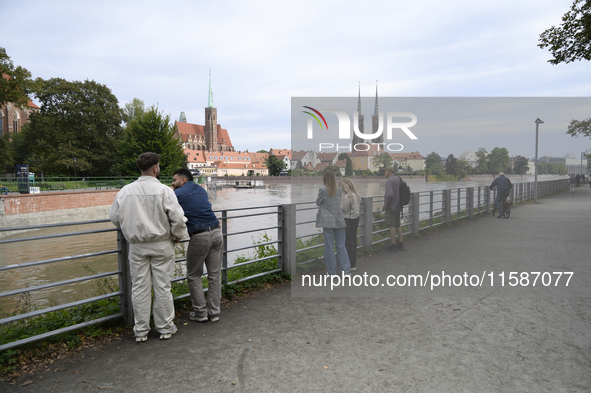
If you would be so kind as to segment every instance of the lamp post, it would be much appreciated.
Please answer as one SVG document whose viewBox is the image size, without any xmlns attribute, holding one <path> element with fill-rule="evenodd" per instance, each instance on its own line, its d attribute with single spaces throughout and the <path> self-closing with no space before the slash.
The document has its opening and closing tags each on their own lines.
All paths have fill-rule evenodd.
<svg viewBox="0 0 591 393">
<path fill-rule="evenodd" d="M 537 203 L 538 187 L 537 177 L 538 173 L 538 134 L 539 124 L 543 124 L 544 122 L 538 118 L 537 118 L 535 122 L 536 126 L 536 130 L 535 151 L 535 169 L 534 190 L 534 202 Z"/>
<path fill-rule="evenodd" d="M 77 160 L 76 157 L 73 157 L 73 159 L 75 166 L 75 183 L 77 179 L 77 169 L 76 164 Z"/>
</svg>

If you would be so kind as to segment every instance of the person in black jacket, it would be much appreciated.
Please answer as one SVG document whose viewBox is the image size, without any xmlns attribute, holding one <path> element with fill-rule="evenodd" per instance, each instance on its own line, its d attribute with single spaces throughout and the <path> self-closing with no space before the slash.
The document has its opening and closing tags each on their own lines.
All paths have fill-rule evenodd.
<svg viewBox="0 0 591 393">
<path fill-rule="evenodd" d="M 503 217 L 503 208 L 502 203 L 505 198 L 509 196 L 510 191 L 512 188 L 512 184 L 510 180 L 505 176 L 504 172 L 500 172 L 498 177 L 493 181 L 489 187 L 492 191 L 496 185 L 497 189 L 497 196 L 496 201 L 498 209 L 499 214 L 498 218 Z"/>
</svg>

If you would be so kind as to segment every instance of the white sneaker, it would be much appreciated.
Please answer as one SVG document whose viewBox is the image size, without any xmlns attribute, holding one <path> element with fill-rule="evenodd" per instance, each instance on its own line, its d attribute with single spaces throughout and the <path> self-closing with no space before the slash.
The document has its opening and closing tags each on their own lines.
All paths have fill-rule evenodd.
<svg viewBox="0 0 591 393">
<path fill-rule="evenodd" d="M 161 340 L 167 340 L 171 338 L 172 336 L 172 335 L 176 334 L 178 330 L 176 326 L 177 325 L 173 325 L 173 330 L 169 333 L 161 334 L 159 338 Z"/>
<path fill-rule="evenodd" d="M 138 342 L 138 343 L 147 341 L 148 338 L 147 335 L 145 336 L 137 336 L 135 337 L 135 341 Z"/>
</svg>

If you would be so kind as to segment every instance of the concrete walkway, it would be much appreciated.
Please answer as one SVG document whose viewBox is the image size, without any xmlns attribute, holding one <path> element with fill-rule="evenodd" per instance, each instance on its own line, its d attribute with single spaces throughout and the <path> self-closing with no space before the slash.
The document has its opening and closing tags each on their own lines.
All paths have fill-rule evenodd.
<svg viewBox="0 0 591 393">
<path fill-rule="evenodd" d="M 481 274 L 485 272 L 574 272 L 569 285 L 548 286 L 502 287 L 497 283 L 472 290 L 456 287 L 439 292 L 402 288 L 394 296 L 387 288 L 378 294 L 350 287 L 334 298 L 321 298 L 300 289 L 299 282 L 262 292 L 253 297 L 240 300 L 223 312 L 219 323 L 197 324 L 183 315 L 177 322 L 180 332 L 169 341 L 159 341 L 153 332 L 146 343 L 137 344 L 131 336 L 54 363 L 48 371 L 22 377 L 16 384 L 0 386 L 2 392 L 83 392 L 88 391 L 133 392 L 591 392 L 591 270 L 589 266 L 591 217 L 591 190 L 586 186 L 571 194 L 567 191 L 539 200 L 539 204 L 516 206 L 509 220 L 486 217 L 407 241 L 405 253 L 384 253 L 361 258 L 357 272 L 377 275 L 439 272 Z"/>
</svg>

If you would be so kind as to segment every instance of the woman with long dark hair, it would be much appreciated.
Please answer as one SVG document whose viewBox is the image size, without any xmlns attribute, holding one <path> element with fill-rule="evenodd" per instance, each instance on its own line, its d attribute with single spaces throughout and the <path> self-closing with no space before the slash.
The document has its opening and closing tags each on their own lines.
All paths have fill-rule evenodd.
<svg viewBox="0 0 591 393">
<path fill-rule="evenodd" d="M 340 271 L 346 275 L 350 274 L 350 263 L 345 244 L 346 238 L 346 226 L 343 214 L 341 210 L 341 189 L 337 188 L 335 176 L 332 171 L 325 171 L 323 178 L 324 186 L 320 187 L 316 203 L 319 208 L 316 217 L 316 227 L 322 227 L 324 236 L 324 261 L 329 275 L 335 275 L 337 263 Z M 336 261 L 335 258 L 335 242 L 336 244 Z"/>
</svg>

